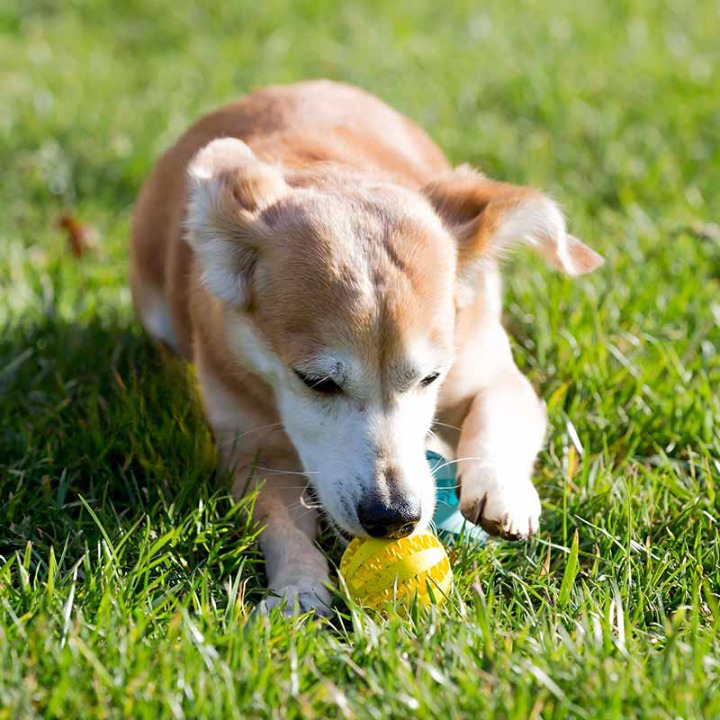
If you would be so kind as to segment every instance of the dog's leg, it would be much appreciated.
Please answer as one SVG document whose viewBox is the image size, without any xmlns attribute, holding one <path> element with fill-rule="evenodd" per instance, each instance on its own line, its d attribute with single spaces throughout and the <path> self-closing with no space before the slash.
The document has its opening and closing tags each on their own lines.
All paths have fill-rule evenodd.
<svg viewBox="0 0 720 720">
<path fill-rule="evenodd" d="M 472 400 L 467 414 L 463 422 L 457 447 L 458 473 L 460 480 L 460 510 L 466 518 L 479 524 L 490 533 L 510 539 L 526 538 L 537 530 L 540 513 L 540 500 L 531 479 L 534 460 L 543 442 L 546 426 L 544 410 L 528 380 L 523 376 L 513 363 L 508 345 L 503 353 L 504 360 L 492 375 L 484 379 L 482 386 Z M 502 337 L 507 344 L 506 335 L 501 330 L 495 333 L 495 338 Z"/>
<path fill-rule="evenodd" d="M 273 595 L 263 602 L 262 608 L 266 610 L 282 605 L 285 614 L 291 615 L 312 611 L 319 615 L 327 615 L 330 609 L 331 593 L 328 587 L 330 580 L 327 559 L 315 544 L 318 514 L 303 496 L 307 481 L 295 462 L 270 456 L 237 473 L 234 488 L 235 495 L 240 495 L 256 483 L 259 489 L 254 511 L 254 519 L 264 527 L 258 540 L 265 559 L 268 586 Z"/>
<path fill-rule="evenodd" d="M 258 492 L 252 518 L 264 528 L 259 537 L 259 544 L 265 558 L 268 585 L 273 594 L 261 605 L 264 610 L 282 604 L 285 614 L 291 615 L 312 610 L 321 615 L 328 614 L 331 594 L 326 585 L 329 581 L 328 561 L 315 544 L 318 515 L 303 495 L 308 482 L 300 463 L 276 417 L 264 415 L 250 403 L 245 402 L 212 371 L 201 347 L 195 346 L 198 381 L 207 415 L 213 429 L 221 468 L 234 473 L 233 494 L 238 498 L 257 488 Z"/>
</svg>

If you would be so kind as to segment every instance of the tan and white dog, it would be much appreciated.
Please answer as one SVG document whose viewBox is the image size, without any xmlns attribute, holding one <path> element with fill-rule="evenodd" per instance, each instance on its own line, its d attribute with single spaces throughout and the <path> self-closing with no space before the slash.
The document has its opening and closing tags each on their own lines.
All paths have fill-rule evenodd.
<svg viewBox="0 0 720 720">
<path fill-rule="evenodd" d="M 427 525 L 434 513 L 435 487 L 424 453 L 432 431 L 444 444 L 443 453 L 457 458 L 462 514 L 505 539 L 527 537 L 539 527 L 540 503 L 530 475 L 545 432 L 544 411 L 527 379 L 516 369 L 501 321 L 501 287 L 496 258 L 515 245 L 530 245 L 570 276 L 590 272 L 603 260 L 568 232 L 557 204 L 533 189 L 494 181 L 467 167 L 452 170 L 443 154 L 421 129 L 376 98 L 348 85 L 319 81 L 264 89 L 201 119 L 162 156 L 143 189 L 134 212 L 131 255 L 131 283 L 136 310 L 149 333 L 195 363 L 203 401 L 225 466 L 234 470 L 237 494 L 260 483 L 255 515 L 266 526 L 261 535 L 273 605 L 288 599 L 287 611 L 326 610 L 330 600 L 328 563 L 314 542 L 319 506 L 342 535 L 400 537 Z M 306 503 L 308 485 L 316 505 Z"/>
</svg>

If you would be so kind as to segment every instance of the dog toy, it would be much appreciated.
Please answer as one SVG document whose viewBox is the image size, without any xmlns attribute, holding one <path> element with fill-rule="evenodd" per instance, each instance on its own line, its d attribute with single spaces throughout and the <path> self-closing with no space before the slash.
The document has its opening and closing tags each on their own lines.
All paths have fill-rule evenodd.
<svg viewBox="0 0 720 720">
<path fill-rule="evenodd" d="M 487 538 L 487 534 L 478 526 L 466 520 L 459 511 L 458 507 L 459 503 L 456 491 L 457 481 L 454 469 L 454 464 L 447 463 L 440 455 L 431 451 L 427 451 L 426 455 L 436 482 L 436 496 L 437 502 L 433 520 L 439 535 L 451 543 L 460 537 L 464 541 L 482 544 Z"/>
<path fill-rule="evenodd" d="M 438 538 L 430 533 L 424 532 L 396 540 L 356 538 L 348 545 L 341 560 L 340 571 L 350 594 L 360 605 L 378 610 L 387 602 L 397 601 L 399 607 L 407 609 L 415 597 L 420 607 L 429 607 L 432 603 L 439 604 L 443 602 L 452 585 L 452 574 L 448 556 Z"/>
</svg>

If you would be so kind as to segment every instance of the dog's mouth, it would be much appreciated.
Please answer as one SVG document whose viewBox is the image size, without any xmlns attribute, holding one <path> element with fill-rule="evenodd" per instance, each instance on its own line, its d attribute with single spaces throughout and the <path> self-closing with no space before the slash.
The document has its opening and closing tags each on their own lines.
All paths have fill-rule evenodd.
<svg viewBox="0 0 720 720">
<path fill-rule="evenodd" d="M 352 541 L 356 536 L 341 526 L 338 521 L 334 519 L 321 500 L 317 490 L 314 486 L 310 477 L 309 481 L 302 493 L 300 503 L 309 510 L 314 510 L 319 513 L 319 520 L 326 527 L 331 530 L 334 535 L 348 543 Z"/>
<path fill-rule="evenodd" d="M 355 536 L 345 530 L 336 523 L 332 518 L 329 513 L 325 512 L 323 516 L 327 524 L 334 533 L 340 538 L 349 543 L 353 540 Z"/>
<path fill-rule="evenodd" d="M 351 542 L 356 537 L 337 523 L 323 505 L 316 490 L 310 482 L 302 492 L 301 502 L 305 508 L 316 510 L 320 515 L 320 520 L 338 537 L 347 542 Z"/>
</svg>

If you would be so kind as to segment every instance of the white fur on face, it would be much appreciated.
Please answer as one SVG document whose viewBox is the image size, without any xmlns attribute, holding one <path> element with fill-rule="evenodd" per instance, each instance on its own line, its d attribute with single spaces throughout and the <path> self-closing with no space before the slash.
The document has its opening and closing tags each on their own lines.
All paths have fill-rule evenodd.
<svg viewBox="0 0 720 720">
<path fill-rule="evenodd" d="M 425 389 L 418 385 L 393 394 L 383 402 L 381 395 L 381 382 L 352 358 L 338 353 L 315 358 L 307 366 L 314 376 L 333 375 L 347 390 L 343 395 L 329 396 L 309 390 L 295 375 L 292 369 L 286 368 L 249 323 L 240 321 L 233 325 L 233 347 L 240 352 L 244 361 L 273 385 L 283 425 L 324 508 L 336 525 L 353 536 L 366 535 L 357 516 L 358 504 L 372 496 L 392 506 L 411 502 L 421 507 L 421 518 L 417 529 L 426 528 L 433 516 L 435 505 L 435 484 L 425 456 L 425 444 L 434 414 L 440 380 Z M 390 487 L 378 471 L 381 461 L 399 472 L 396 479 Z M 436 369 L 435 357 L 418 358 L 418 366 L 430 373 Z"/>
<path fill-rule="evenodd" d="M 392 404 L 383 403 L 379 397 L 360 400 L 344 395 L 327 397 L 307 389 L 298 381 L 285 383 L 278 395 L 279 405 L 286 431 L 293 442 L 321 502 L 336 524 L 353 535 L 365 535 L 357 516 L 358 506 L 372 496 L 392 507 L 410 502 L 421 507 L 420 529 L 426 527 L 433 515 L 435 503 L 435 486 L 425 455 L 425 442 L 433 417 L 437 393 L 434 388 L 417 388 L 395 395 Z M 398 475 L 390 487 L 379 470 L 381 459 L 386 464 L 397 469 Z"/>
</svg>

